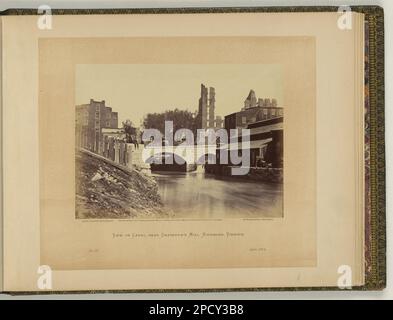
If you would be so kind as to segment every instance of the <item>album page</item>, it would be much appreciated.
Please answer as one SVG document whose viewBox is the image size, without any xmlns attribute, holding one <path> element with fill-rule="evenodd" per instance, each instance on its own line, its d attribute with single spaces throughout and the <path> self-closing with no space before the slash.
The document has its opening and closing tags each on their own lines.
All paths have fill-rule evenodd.
<svg viewBox="0 0 393 320">
<path fill-rule="evenodd" d="M 54 16 L 52 30 L 39 30 L 36 16 L 2 16 L 3 96 L 4 199 L 4 291 L 37 291 L 38 269 L 43 266 L 52 272 L 52 290 L 117 290 L 336 286 L 341 265 L 351 268 L 354 286 L 363 284 L 362 142 L 363 132 L 363 15 L 353 14 L 353 29 L 343 30 L 337 26 L 338 13 L 230 13 L 224 14 L 162 14 Z"/>
</svg>

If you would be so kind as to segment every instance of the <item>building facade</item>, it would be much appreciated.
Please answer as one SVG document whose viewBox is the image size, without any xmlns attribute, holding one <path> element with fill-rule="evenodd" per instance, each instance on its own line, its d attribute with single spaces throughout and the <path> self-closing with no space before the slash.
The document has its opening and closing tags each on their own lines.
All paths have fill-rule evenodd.
<svg viewBox="0 0 393 320">
<path fill-rule="evenodd" d="M 90 104 L 76 105 L 76 115 L 75 119 L 76 123 L 76 145 L 98 153 L 101 153 L 103 128 L 118 129 L 118 113 L 111 110 L 113 109 L 105 105 L 105 100 L 97 101 L 90 99 Z"/>
<path fill-rule="evenodd" d="M 240 155 L 243 151 L 248 149 L 250 153 L 250 167 L 258 167 L 269 166 L 275 168 L 283 168 L 283 117 L 277 117 L 260 121 L 251 124 L 246 127 L 250 130 L 249 145 L 247 148 L 242 144 L 243 139 L 242 132 L 227 144 L 220 145 L 220 146 L 217 150 L 216 158 L 219 165 L 229 166 L 234 165 L 230 160 L 231 158 L 230 153 L 237 153 Z M 220 157 L 224 150 L 227 154 L 228 164 L 222 164 Z"/>
<path fill-rule="evenodd" d="M 282 116 L 256 122 L 251 124 L 246 128 L 250 129 L 250 166 L 255 167 L 268 165 L 274 168 L 283 168 L 283 118 Z"/>
<path fill-rule="evenodd" d="M 226 116 L 224 122 L 225 122 L 224 126 L 227 130 L 234 129 L 247 128 L 248 125 L 259 121 L 267 120 L 278 117 L 282 117 L 284 112 L 282 107 L 278 107 L 276 99 L 261 98 L 257 99 L 254 91 L 251 89 L 248 95 L 244 102 L 244 107 L 239 111 Z"/>
<path fill-rule="evenodd" d="M 283 107 L 278 107 L 276 99 L 267 99 L 257 98 L 254 91 L 251 89 L 244 102 L 244 107 L 239 111 L 225 116 L 224 126 L 230 136 L 230 129 L 238 129 L 237 134 L 226 144 L 220 144 L 216 151 L 216 164 L 207 166 L 209 171 L 220 175 L 222 174 L 227 175 L 231 172 L 228 167 L 239 165 L 231 162 L 231 152 L 240 155 L 245 151 L 249 152 L 250 158 L 250 175 L 258 174 L 268 168 L 272 168 L 282 171 L 283 165 Z M 243 137 L 242 133 L 239 129 L 249 129 L 249 138 L 250 142 L 247 148 L 242 144 Z M 221 162 L 220 156 L 224 153 L 229 161 L 227 164 Z"/>
</svg>

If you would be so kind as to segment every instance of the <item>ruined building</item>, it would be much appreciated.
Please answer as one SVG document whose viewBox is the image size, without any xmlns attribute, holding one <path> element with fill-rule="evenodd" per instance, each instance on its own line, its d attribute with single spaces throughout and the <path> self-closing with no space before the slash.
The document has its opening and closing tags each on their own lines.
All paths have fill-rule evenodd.
<svg viewBox="0 0 393 320">
<path fill-rule="evenodd" d="M 278 107 L 276 99 L 262 98 L 257 99 L 254 89 L 250 91 L 244 102 L 244 107 L 238 112 L 233 113 L 229 115 L 225 116 L 225 129 L 247 128 L 248 125 L 257 122 L 271 119 L 279 117 L 283 117 L 283 112 L 284 112 L 282 107 Z"/>
<path fill-rule="evenodd" d="M 242 109 L 242 111 L 253 108 L 257 107 L 266 108 L 277 108 L 277 101 L 276 99 L 272 99 L 266 98 L 265 99 L 261 98 L 257 99 L 254 90 L 250 90 L 249 94 L 244 102 L 244 106 Z"/>
<path fill-rule="evenodd" d="M 205 85 L 201 84 L 201 95 L 199 100 L 198 115 L 197 114 L 199 125 L 198 123 L 198 127 L 202 129 L 212 128 L 214 129 L 218 129 L 223 127 L 223 119 L 219 116 L 215 117 L 215 90 L 213 87 L 207 88 Z"/>
<path fill-rule="evenodd" d="M 249 94 L 244 102 L 244 106 L 243 110 L 256 107 L 257 105 L 257 99 L 254 90 L 250 90 Z"/>
</svg>

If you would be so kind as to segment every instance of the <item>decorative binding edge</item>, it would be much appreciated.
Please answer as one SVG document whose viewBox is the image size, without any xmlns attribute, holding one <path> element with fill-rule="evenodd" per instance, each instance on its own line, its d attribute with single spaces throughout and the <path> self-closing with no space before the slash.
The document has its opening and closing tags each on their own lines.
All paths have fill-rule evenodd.
<svg viewBox="0 0 393 320">
<path fill-rule="evenodd" d="M 368 60 L 369 64 L 369 113 L 370 132 L 369 136 L 370 164 L 370 182 L 369 187 L 371 214 L 370 212 L 369 226 L 371 234 L 369 272 L 366 272 L 365 286 L 352 287 L 352 290 L 383 290 L 386 286 L 386 207 L 385 146 L 385 117 L 384 113 L 385 101 L 384 69 L 385 65 L 384 56 L 384 9 L 379 6 L 349 6 L 353 12 L 363 13 L 368 26 L 369 50 Z M 181 14 L 204 13 L 216 13 L 279 12 L 337 12 L 339 7 L 335 6 L 304 6 L 292 7 L 284 6 L 278 7 L 222 7 L 200 8 L 161 8 L 103 9 L 52 9 L 52 15 L 129 14 Z M 265 288 L 229 288 L 207 289 L 172 289 L 118 290 L 70 291 L 5 292 L 13 295 L 30 294 L 52 294 L 99 293 L 162 292 L 217 292 L 240 291 L 307 291 L 311 290 L 326 291 L 341 290 L 337 287 L 305 287 Z M 0 15 L 37 15 L 37 9 L 8 9 L 0 13 Z"/>
<path fill-rule="evenodd" d="M 385 145 L 385 118 L 384 113 L 385 99 L 384 95 L 385 91 L 384 82 L 384 16 L 382 8 L 378 7 L 371 12 L 366 12 L 365 17 L 369 25 L 369 84 L 370 118 L 370 187 L 371 213 L 370 221 L 371 235 L 371 271 L 369 277 L 367 277 L 365 287 L 370 290 L 382 289 L 386 287 L 386 210 Z"/>
</svg>

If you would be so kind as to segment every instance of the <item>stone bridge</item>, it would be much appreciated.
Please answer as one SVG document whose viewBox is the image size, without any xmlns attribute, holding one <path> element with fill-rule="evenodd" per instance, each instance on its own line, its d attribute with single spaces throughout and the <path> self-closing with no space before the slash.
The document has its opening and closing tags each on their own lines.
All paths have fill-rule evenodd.
<svg viewBox="0 0 393 320">
<path fill-rule="evenodd" d="M 167 155 L 173 155 L 176 162 L 182 161 L 188 164 L 205 164 L 208 160 L 213 161 L 216 159 L 216 145 L 201 145 L 167 146 L 149 146 L 144 147 L 141 145 L 143 149 L 141 152 L 142 161 L 146 164 L 152 163 L 161 157 Z"/>
</svg>

